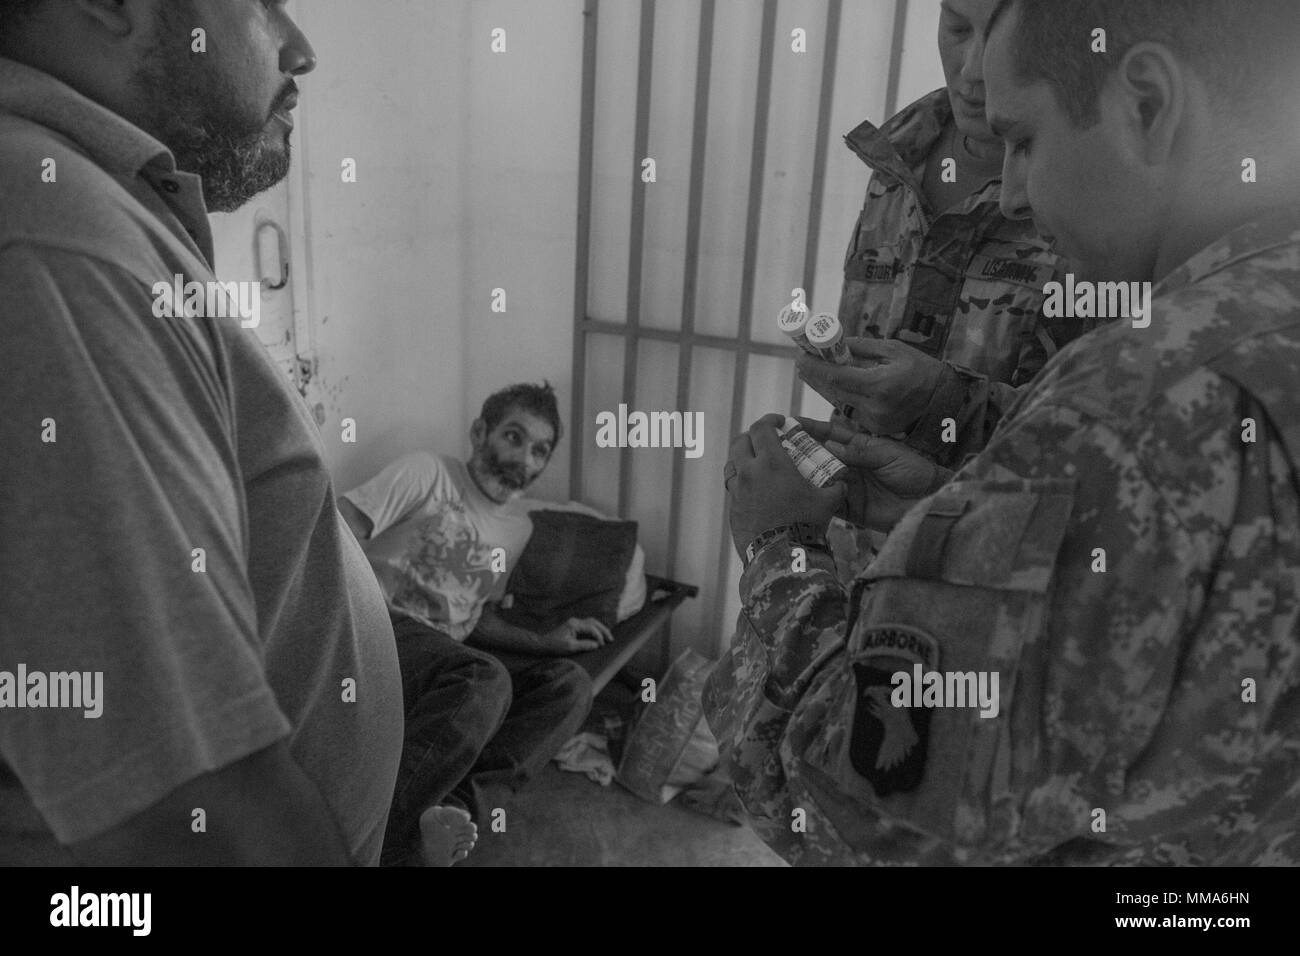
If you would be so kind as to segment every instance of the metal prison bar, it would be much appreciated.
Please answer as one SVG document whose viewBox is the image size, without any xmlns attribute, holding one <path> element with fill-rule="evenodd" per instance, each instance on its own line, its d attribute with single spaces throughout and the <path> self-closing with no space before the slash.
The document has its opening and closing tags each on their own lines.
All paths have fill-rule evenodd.
<svg viewBox="0 0 1300 956">
<path fill-rule="evenodd" d="M 592 319 L 588 314 L 595 133 L 595 104 L 600 0 L 585 0 L 581 104 L 573 362 L 573 440 L 571 444 L 570 497 L 577 500 L 582 494 L 584 444 L 579 438 L 585 406 L 589 336 L 622 336 L 624 341 L 622 400 L 630 409 L 636 406 L 637 364 L 641 340 L 670 342 L 679 346 L 676 409 L 689 409 L 693 349 L 700 347 L 735 353 L 730 434 L 743 430 L 745 384 L 750 354 L 794 359 L 797 349 L 751 341 L 752 310 L 771 97 L 777 0 L 763 0 L 752 158 L 749 186 L 739 323 L 735 337 L 699 334 L 695 330 L 702 196 L 706 153 L 716 0 L 702 0 L 698 47 L 680 330 L 641 327 L 641 296 L 644 252 L 646 188 L 637 179 L 632 186 L 631 229 L 625 323 Z M 828 0 L 809 220 L 802 267 L 803 289 L 811 288 L 816 274 L 818 238 L 821 229 L 832 103 L 843 0 Z M 633 166 L 648 154 L 656 1 L 641 0 Z M 896 112 L 909 0 L 895 0 L 891 55 L 886 96 L 886 117 Z M 675 578 L 681 522 L 683 458 L 674 455 L 671 480 L 666 577 Z M 713 595 L 715 657 L 727 632 L 724 592 L 727 582 L 731 543 L 725 531 L 720 542 Z M 628 516 L 631 498 L 631 448 L 620 450 L 618 502 L 619 515 Z M 798 413 L 803 389 L 791 365 L 790 411 Z M 665 656 L 671 646 L 670 634 L 663 643 Z"/>
</svg>

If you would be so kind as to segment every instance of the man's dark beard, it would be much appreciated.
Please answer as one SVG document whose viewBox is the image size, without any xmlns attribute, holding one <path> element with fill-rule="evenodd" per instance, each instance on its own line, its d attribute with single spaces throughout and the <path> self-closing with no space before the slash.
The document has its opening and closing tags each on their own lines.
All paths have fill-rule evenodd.
<svg viewBox="0 0 1300 956">
<path fill-rule="evenodd" d="M 130 81 L 146 129 L 174 154 L 178 169 L 202 177 L 205 202 L 209 212 L 231 212 L 284 180 L 290 169 L 290 154 L 287 129 L 283 151 L 266 146 L 266 128 L 270 115 L 263 119 L 240 114 L 238 93 L 218 75 L 205 68 L 206 55 L 191 53 L 189 28 L 194 21 L 187 2 L 172 0 L 159 4 L 155 47 Z M 290 83 L 281 100 L 296 88 Z"/>
<path fill-rule="evenodd" d="M 492 448 L 488 446 L 483 455 L 483 468 L 489 476 L 495 479 L 504 487 L 512 491 L 522 491 L 534 482 L 527 477 L 527 471 L 520 467 L 506 466 Z"/>
<path fill-rule="evenodd" d="M 287 142 L 283 153 L 266 150 L 260 131 L 252 137 L 238 138 L 230 135 L 208 134 L 182 146 L 168 144 L 176 157 L 178 169 L 202 176 L 205 204 L 210 212 L 234 212 L 256 196 L 282 182 L 288 174 L 290 166 L 290 150 Z"/>
</svg>

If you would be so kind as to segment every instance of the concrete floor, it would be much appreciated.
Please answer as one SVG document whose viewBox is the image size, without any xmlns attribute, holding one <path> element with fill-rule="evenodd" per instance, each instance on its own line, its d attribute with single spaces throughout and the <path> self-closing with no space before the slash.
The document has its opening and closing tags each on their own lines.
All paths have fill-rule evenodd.
<svg viewBox="0 0 1300 956">
<path fill-rule="evenodd" d="M 787 865 L 746 828 L 735 826 L 678 806 L 676 802 L 654 807 L 613 782 L 607 789 L 577 773 L 563 772 L 552 764 L 506 807 L 505 833 L 494 833 L 482 827 L 477 848 L 461 866 L 783 866 Z"/>
<path fill-rule="evenodd" d="M 481 824 L 476 850 L 459 866 L 786 866 L 751 830 L 687 809 L 677 800 L 661 806 L 644 801 L 615 782 L 604 788 L 582 774 L 562 771 L 552 762 L 545 771 L 506 803 L 505 833 L 495 833 Z M 640 682 L 634 678 L 611 682 L 596 699 L 584 729 L 605 734 L 610 720 L 623 727 L 630 726 Z M 616 741 L 611 748 L 617 761 L 622 745 Z"/>
</svg>

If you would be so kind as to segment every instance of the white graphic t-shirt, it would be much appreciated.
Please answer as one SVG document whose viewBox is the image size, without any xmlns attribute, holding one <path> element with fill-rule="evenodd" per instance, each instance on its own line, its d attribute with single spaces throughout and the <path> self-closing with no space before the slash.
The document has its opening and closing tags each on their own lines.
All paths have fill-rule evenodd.
<svg viewBox="0 0 1300 956">
<path fill-rule="evenodd" d="M 475 628 L 486 603 L 499 601 L 505 594 L 509 574 L 531 536 L 533 526 L 522 498 L 501 505 L 484 496 L 474 483 L 464 462 L 447 456 L 418 453 L 399 458 L 372 479 L 344 496 L 374 523 L 365 550 L 390 607 L 463 641 Z M 505 552 L 494 562 L 497 547 Z"/>
</svg>

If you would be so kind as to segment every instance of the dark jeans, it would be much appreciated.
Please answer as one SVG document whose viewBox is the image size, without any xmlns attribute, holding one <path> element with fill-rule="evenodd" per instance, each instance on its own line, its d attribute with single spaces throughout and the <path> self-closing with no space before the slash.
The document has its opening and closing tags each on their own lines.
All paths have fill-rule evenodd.
<svg viewBox="0 0 1300 956">
<path fill-rule="evenodd" d="M 579 730 L 591 707 L 591 681 L 578 664 L 562 658 L 499 657 L 464 645 L 414 619 L 394 614 L 393 623 L 403 686 L 405 726 L 403 750 L 383 848 L 381 865 L 400 865 L 417 860 L 420 849 L 419 817 L 427 808 L 437 805 L 461 806 L 482 828 L 490 822 L 491 813 L 509 793 L 519 790 Z"/>
</svg>

